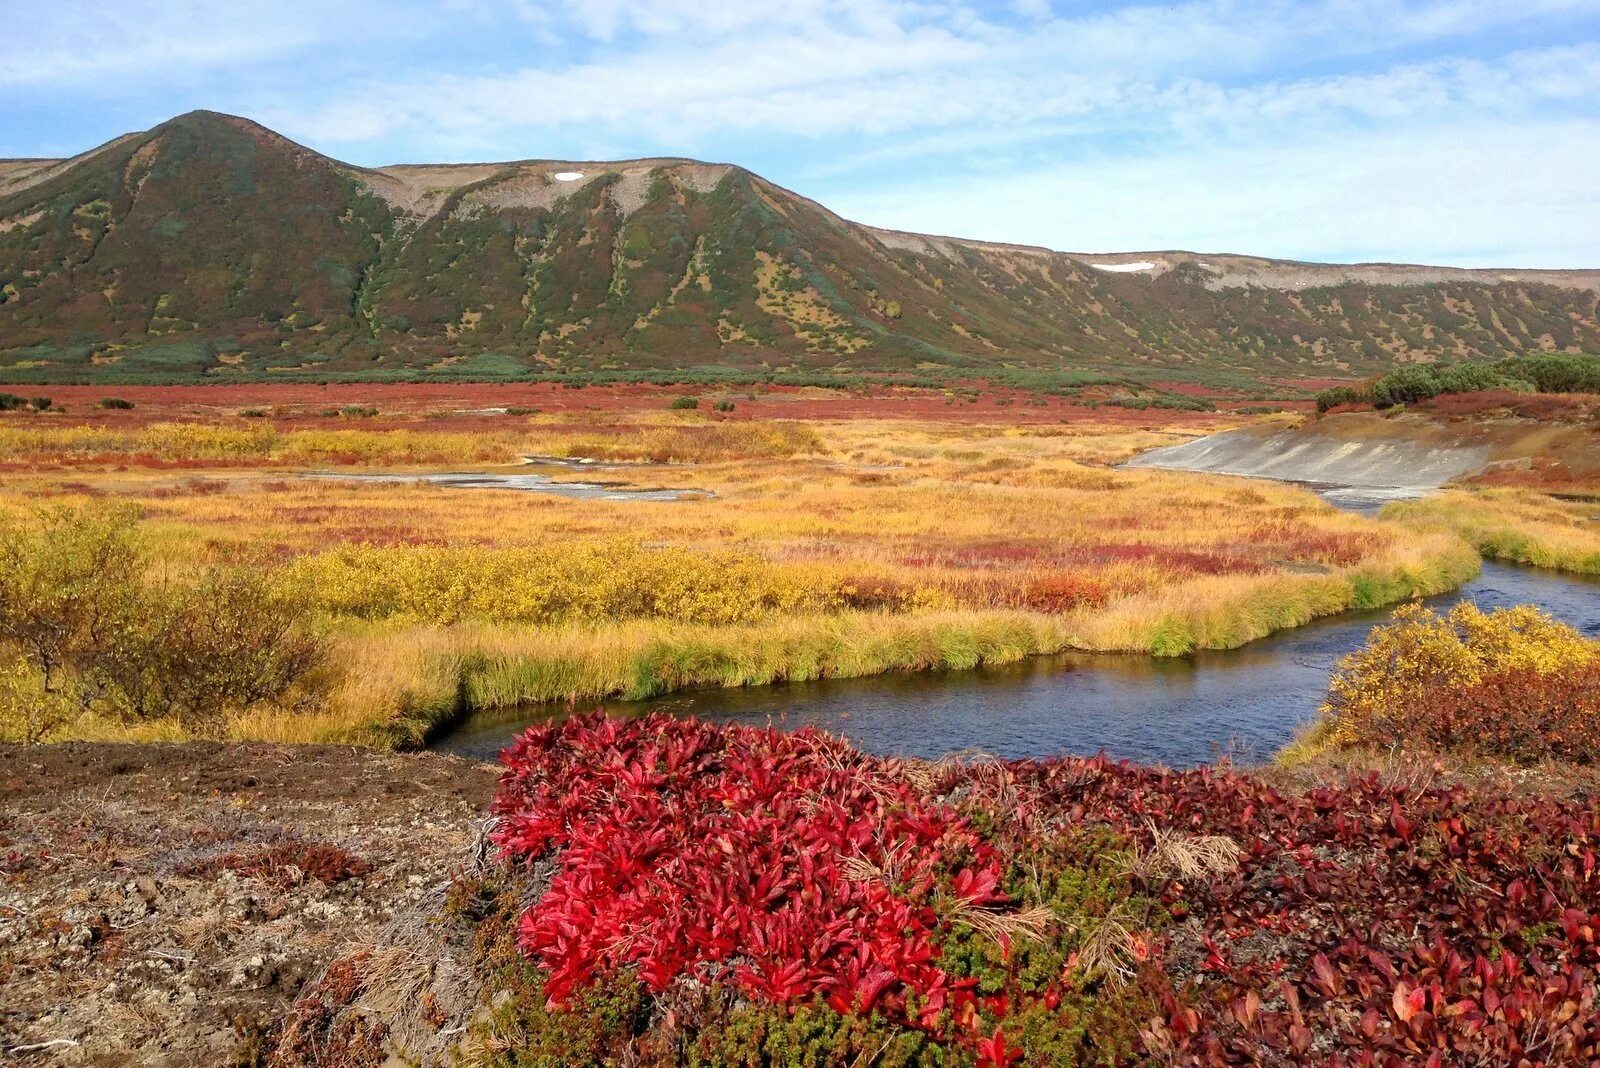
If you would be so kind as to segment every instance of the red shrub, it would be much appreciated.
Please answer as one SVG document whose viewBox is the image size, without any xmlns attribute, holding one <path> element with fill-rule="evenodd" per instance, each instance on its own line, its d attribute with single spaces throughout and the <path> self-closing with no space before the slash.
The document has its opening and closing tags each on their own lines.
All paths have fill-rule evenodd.
<svg viewBox="0 0 1600 1068">
<path fill-rule="evenodd" d="M 510 858 L 553 862 L 554 880 L 521 921 L 521 944 L 551 971 L 544 990 L 560 1002 L 597 977 L 630 968 L 655 992 L 685 978 L 749 1001 L 790 1005 L 819 995 L 841 1011 L 873 1010 L 985 1064 L 1048 1063 L 1051 1053 L 1034 1045 L 1053 1026 L 1093 1026 L 1087 1007 L 1110 1003 L 1115 1027 L 1135 1011 L 1142 1048 L 1115 1054 L 1116 1063 L 1206 1065 L 1590 1064 L 1600 1057 L 1600 871 L 1600 804 L 1456 788 L 1409 789 L 1369 777 L 1289 796 L 1260 778 L 1221 767 L 1172 772 L 1096 759 L 924 766 L 918 774 L 809 730 L 792 735 L 651 716 L 627 723 L 585 718 L 531 731 L 503 756 L 507 768 L 494 808 L 505 819 L 497 839 Z M 1134 925 L 1124 949 L 1138 964 L 1131 987 L 1119 993 L 1080 972 L 1068 924 L 1005 947 L 999 955 L 973 957 L 970 942 L 952 941 L 951 907 L 987 908 L 1052 887 L 1110 886 L 1086 879 L 1110 848 L 1152 856 L 1198 835 L 1229 837 L 1240 849 L 1238 869 L 1178 877 L 1148 861 L 1108 869 L 1160 900 L 1122 913 Z M 1108 845 L 1085 852 L 1061 847 L 1100 834 Z"/>
<path fill-rule="evenodd" d="M 507 818 L 497 840 L 508 855 L 530 860 L 557 849 L 558 868 L 547 893 L 522 919 L 520 943 L 552 971 L 544 989 L 558 1003 L 595 978 L 629 965 L 656 992 L 684 976 L 721 977 L 746 995 L 780 1003 L 820 995 L 840 1011 L 878 1011 L 916 1026 L 931 1023 L 947 1003 L 948 979 L 934 962 L 930 900 L 936 875 L 958 862 L 974 865 L 959 872 L 974 900 L 990 901 L 998 870 L 964 820 L 947 808 L 923 804 L 876 761 L 821 733 L 718 729 L 695 722 L 654 716 L 630 724 L 592 717 L 528 731 L 502 758 L 508 767 L 494 809 Z M 896 893 L 882 881 L 851 876 L 855 871 L 896 871 Z"/>
<path fill-rule="evenodd" d="M 1394 708 L 1387 722 L 1395 740 L 1427 749 L 1535 762 L 1546 759 L 1584 764 L 1600 762 L 1600 664 L 1541 673 L 1525 669 L 1489 677 L 1477 683 L 1425 690 L 1419 699 Z"/>
<path fill-rule="evenodd" d="M 1069 573 L 1059 573 L 1036 578 L 1023 590 L 1017 606 L 1040 612 L 1062 614 L 1081 606 L 1097 607 L 1106 604 L 1110 591 L 1106 584 L 1086 576 Z"/>
</svg>

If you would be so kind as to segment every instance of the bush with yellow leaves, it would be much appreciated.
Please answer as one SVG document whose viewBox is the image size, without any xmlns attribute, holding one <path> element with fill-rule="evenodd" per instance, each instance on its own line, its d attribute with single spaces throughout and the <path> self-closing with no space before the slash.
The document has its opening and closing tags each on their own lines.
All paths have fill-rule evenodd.
<svg viewBox="0 0 1600 1068">
<path fill-rule="evenodd" d="M 1365 647 L 1341 661 L 1324 707 L 1328 742 L 1349 746 L 1412 746 L 1515 758 L 1590 760 L 1590 739 L 1600 736 L 1590 724 L 1600 692 L 1600 646 L 1529 604 L 1485 613 L 1471 602 L 1463 602 L 1443 616 L 1415 604 L 1398 608 L 1390 625 L 1375 629 Z"/>
<path fill-rule="evenodd" d="M 805 566 L 773 563 L 753 554 L 731 551 L 698 551 L 677 547 L 648 548 L 626 539 L 605 539 L 504 547 L 345 546 L 294 562 L 288 577 L 314 595 L 318 604 L 333 616 L 447 625 L 468 620 L 524 624 L 595 623 L 634 619 L 662 619 L 686 623 L 720 625 L 748 623 L 780 613 L 825 610 L 840 606 L 836 583 Z"/>
</svg>

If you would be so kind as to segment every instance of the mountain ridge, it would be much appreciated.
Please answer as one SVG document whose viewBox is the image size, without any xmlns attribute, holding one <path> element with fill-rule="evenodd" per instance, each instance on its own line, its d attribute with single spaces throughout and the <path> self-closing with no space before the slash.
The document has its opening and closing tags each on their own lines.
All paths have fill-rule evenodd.
<svg viewBox="0 0 1600 1068">
<path fill-rule="evenodd" d="M 1092 254 L 887 229 L 851 221 L 738 165 L 664 156 L 608 162 L 549 160 L 360 167 L 335 160 L 244 118 L 194 111 L 63 160 L 0 160 L 0 377 L 27 379 L 273 375 L 409 370 L 502 377 L 534 372 L 643 370 L 708 365 L 775 371 L 801 369 L 895 370 L 1137 367 L 1253 375 L 1368 373 L 1410 360 L 1495 358 L 1533 351 L 1600 351 L 1600 271 L 1313 263 L 1181 250 Z"/>
</svg>

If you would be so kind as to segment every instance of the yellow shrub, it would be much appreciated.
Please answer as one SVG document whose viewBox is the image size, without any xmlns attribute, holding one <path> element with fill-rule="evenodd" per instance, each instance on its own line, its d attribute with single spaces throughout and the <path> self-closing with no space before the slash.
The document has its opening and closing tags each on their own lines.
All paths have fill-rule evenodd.
<svg viewBox="0 0 1600 1068">
<path fill-rule="evenodd" d="M 149 426 L 137 435 L 137 451 L 151 453 L 172 460 L 219 460 L 267 457 L 273 453 L 280 437 L 271 426 L 231 427 L 194 423 L 163 423 Z"/>
<path fill-rule="evenodd" d="M 647 549 L 623 539 L 498 548 L 406 546 L 344 546 L 291 564 L 290 580 L 304 584 L 325 610 L 335 615 L 375 620 L 397 618 L 439 625 L 471 620 L 528 623 L 591 622 L 653 618 L 705 624 L 741 624 L 786 611 L 828 609 L 836 604 L 835 584 L 829 574 L 795 565 L 777 565 L 751 554 L 730 551 L 698 552 L 680 548 Z"/>
<path fill-rule="evenodd" d="M 1517 671 L 1546 673 L 1589 664 L 1596 659 L 1597 646 L 1572 628 L 1556 621 L 1533 606 L 1525 605 L 1486 613 L 1470 602 L 1461 602 L 1444 617 L 1413 603 L 1395 610 L 1392 624 L 1374 630 L 1365 648 L 1341 660 L 1322 711 L 1332 719 L 1331 741 L 1341 744 L 1372 740 L 1382 732 L 1374 730 L 1395 709 L 1412 704 L 1431 690 L 1474 685 L 1486 677 Z"/>
</svg>

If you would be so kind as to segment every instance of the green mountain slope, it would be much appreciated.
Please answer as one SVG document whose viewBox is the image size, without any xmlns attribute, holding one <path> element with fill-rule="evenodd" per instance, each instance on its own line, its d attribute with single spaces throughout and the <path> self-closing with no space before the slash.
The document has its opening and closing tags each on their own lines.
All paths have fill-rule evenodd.
<svg viewBox="0 0 1600 1068">
<path fill-rule="evenodd" d="M 1477 271 L 1378 265 L 1339 267 L 1180 253 L 1100 257 L 883 231 L 855 224 L 737 167 L 667 159 L 608 164 L 538 162 L 359 169 L 333 161 L 245 120 L 197 111 L 67 161 L 0 162 L 0 376 L 15 381 L 412 373 L 503 376 L 539 371 L 664 369 L 711 365 L 750 369 L 1145 368 L 1277 375 L 1366 373 L 1415 359 L 1492 358 L 1530 351 L 1600 351 L 1600 272 Z"/>
</svg>

